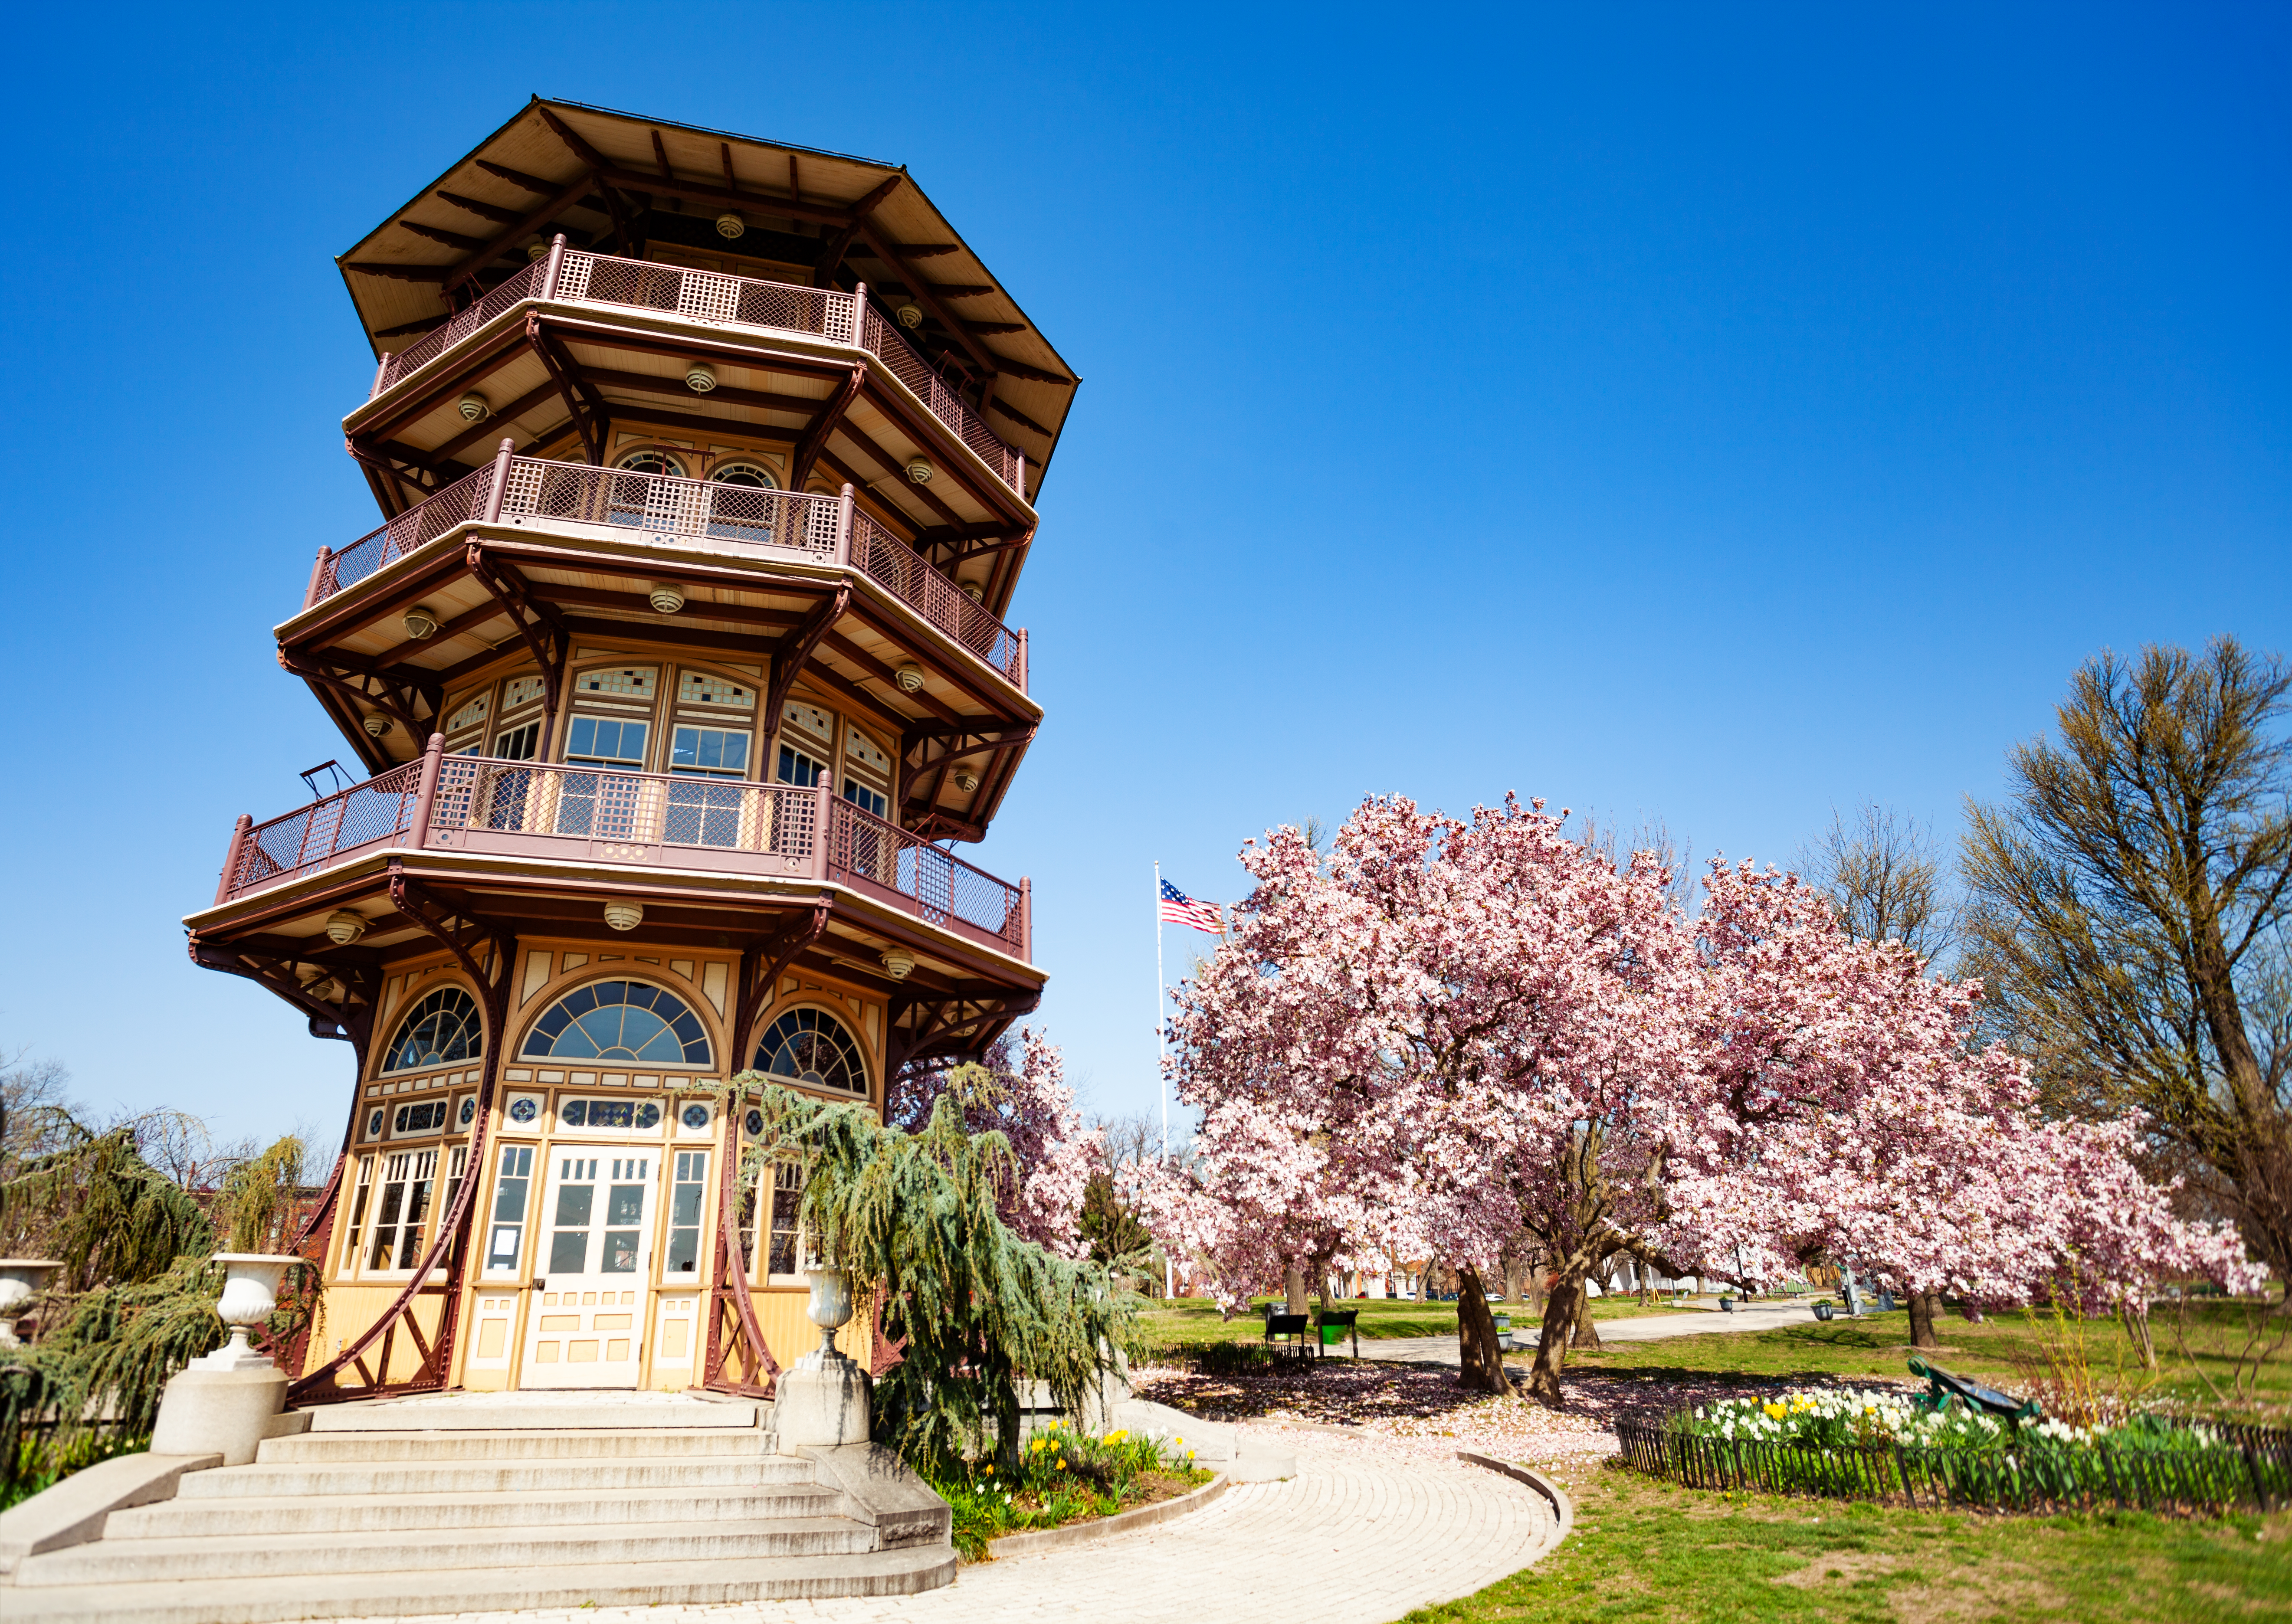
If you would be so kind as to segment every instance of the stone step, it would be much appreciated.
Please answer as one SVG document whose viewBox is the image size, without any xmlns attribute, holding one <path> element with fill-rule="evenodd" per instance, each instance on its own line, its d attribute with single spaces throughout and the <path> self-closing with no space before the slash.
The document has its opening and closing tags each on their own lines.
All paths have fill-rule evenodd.
<svg viewBox="0 0 2292 1624">
<path fill-rule="evenodd" d="M 187 1500 L 347 1495 L 531 1493 L 582 1490 L 656 1490 L 714 1487 L 738 1490 L 816 1481 L 816 1471 L 807 1459 L 781 1457 L 703 1457 L 692 1458 L 624 1457 L 519 1461 L 468 1460 L 253 1465 L 189 1474 L 182 1479 L 178 1499 Z"/>
<path fill-rule="evenodd" d="M 569 1524 L 612 1525 L 823 1515 L 836 1512 L 841 1491 L 808 1482 L 736 1490 L 720 1488 L 529 1493 L 418 1493 L 391 1495 L 333 1495 L 307 1498 L 222 1497 L 168 1501 L 111 1513 L 106 1526 L 106 1540 L 211 1537 L 257 1532 L 280 1534 L 527 1527 Z"/>
<path fill-rule="evenodd" d="M 843 1517 L 718 1520 L 696 1526 L 651 1524 L 634 1529 L 588 1526 L 431 1531 L 412 1540 L 399 1532 L 286 1535 L 254 1532 L 219 1537 L 106 1540 L 24 1559 L 14 1578 L 18 1591 L 42 1587 L 205 1580 L 238 1581 L 253 1579 L 379 1572 L 417 1564 L 425 1571 L 535 1569 L 675 1562 L 746 1562 L 862 1553 L 873 1545 L 873 1530 Z"/>
<path fill-rule="evenodd" d="M 8 1624 L 113 1624 L 130 1618 L 139 1624 L 273 1624 L 277 1620 L 573 1608 L 908 1595 L 944 1586 L 955 1578 L 956 1558 L 948 1546 L 938 1544 L 854 1555 L 791 1557 L 766 1564 L 746 1561 L 631 1562 L 604 1565 L 432 1572 L 410 1560 L 383 1572 L 214 1580 L 178 1580 L 21 1587 L 8 1595 Z"/>
<path fill-rule="evenodd" d="M 457 1394 L 320 1405 L 310 1409 L 311 1430 L 317 1433 L 378 1431 L 645 1429 L 655 1428 L 756 1428 L 764 1408 L 754 1400 L 718 1401 L 621 1394 L 492 1396 Z"/>
<path fill-rule="evenodd" d="M 453 1430 L 449 1431 L 316 1432 L 265 1440 L 258 1449 L 257 1462 L 274 1465 L 402 1461 L 593 1459 L 621 1458 L 759 1458 L 765 1455 L 768 1435 L 755 1429 L 684 1429 L 631 1431 Z"/>
</svg>

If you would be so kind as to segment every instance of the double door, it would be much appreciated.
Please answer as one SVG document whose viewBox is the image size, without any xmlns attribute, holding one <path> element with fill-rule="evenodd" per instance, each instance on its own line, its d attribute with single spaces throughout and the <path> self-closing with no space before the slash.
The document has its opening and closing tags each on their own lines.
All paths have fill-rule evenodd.
<svg viewBox="0 0 2292 1624">
<path fill-rule="evenodd" d="M 649 1323 L 656 1194 L 663 1163 L 660 1147 L 581 1146 L 554 1149 L 539 1215 L 543 1221 L 522 1365 L 521 1386 L 544 1388 L 634 1388 L 639 1385 L 645 1328 Z"/>
</svg>

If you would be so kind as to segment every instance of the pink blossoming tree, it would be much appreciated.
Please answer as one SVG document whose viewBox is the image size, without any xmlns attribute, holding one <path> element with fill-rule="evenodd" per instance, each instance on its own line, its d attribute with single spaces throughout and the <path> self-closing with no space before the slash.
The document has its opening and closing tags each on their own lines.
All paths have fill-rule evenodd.
<svg viewBox="0 0 2292 1624">
<path fill-rule="evenodd" d="M 1100 1154 L 1102 1133 L 1085 1127 L 1063 1076 L 1062 1052 L 1044 1035 L 1022 1027 L 1016 1052 L 1007 1035 L 989 1051 L 983 1063 L 910 1069 L 894 1081 L 887 1117 L 892 1125 L 915 1131 L 929 1120 L 935 1102 L 943 1093 L 955 1097 L 967 1132 L 1000 1131 L 1008 1139 L 1017 1165 L 1017 1182 L 998 1196 L 1000 1217 L 1014 1233 L 1063 1257 L 1079 1259 L 1089 1250 L 1077 1231 L 1085 1189 Z"/>
</svg>

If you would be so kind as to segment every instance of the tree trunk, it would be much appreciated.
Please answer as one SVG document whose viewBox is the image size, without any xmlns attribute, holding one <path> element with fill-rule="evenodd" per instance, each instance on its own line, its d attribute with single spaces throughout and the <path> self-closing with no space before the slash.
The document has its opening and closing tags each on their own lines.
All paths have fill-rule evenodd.
<svg viewBox="0 0 2292 1624">
<path fill-rule="evenodd" d="M 1514 1390 L 1504 1367 L 1498 1334 L 1479 1274 L 1473 1267 L 1460 1266 L 1457 1272 L 1459 1284 L 1457 1314 L 1460 1345 L 1460 1385 L 1465 1388 L 1510 1396 Z"/>
<path fill-rule="evenodd" d="M 1912 1290 L 1907 1299 L 1912 1348 L 1934 1350 L 1941 1346 L 1935 1327 L 1935 1317 L 1940 1300 L 1939 1294 Z"/>
<path fill-rule="evenodd" d="M 1568 1346 L 1585 1302 L 1584 1274 L 1581 1270 L 1562 1272 L 1554 1278 L 1545 1303 L 1539 1340 L 1527 1387 L 1529 1395 L 1557 1408 L 1564 1403 L 1561 1380 Z"/>
<path fill-rule="evenodd" d="M 1506 1264 L 1505 1269 L 1505 1297 L 1507 1301 L 1517 1302 L 1522 1300 L 1526 1289 L 1526 1282 L 1529 1272 L 1525 1262 L 1515 1259 Z"/>
<path fill-rule="evenodd" d="M 1303 1314 L 1308 1312 L 1304 1269 L 1301 1264 L 1290 1261 L 1285 1268 L 1286 1306 L 1284 1312 L 1289 1314 Z"/>
<path fill-rule="evenodd" d="M 1570 1346 L 1578 1349 L 1598 1350 L 1603 1347 L 1594 1319 L 1590 1311 L 1588 1293 L 1586 1293 L 1579 1303 Z"/>
<path fill-rule="evenodd" d="M 2133 1342 L 2143 1369 L 2152 1371 L 2158 1369 L 2158 1361 L 2151 1334 L 2146 1301 L 2128 1298 L 2120 1306 L 2127 1334 Z"/>
</svg>

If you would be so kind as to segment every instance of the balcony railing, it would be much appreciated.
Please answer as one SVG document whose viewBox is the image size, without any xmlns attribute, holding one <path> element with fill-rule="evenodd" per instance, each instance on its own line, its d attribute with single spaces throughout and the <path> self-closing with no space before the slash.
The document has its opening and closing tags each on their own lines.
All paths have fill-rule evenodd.
<svg viewBox="0 0 2292 1624">
<path fill-rule="evenodd" d="M 857 568 L 1023 691 L 1027 683 L 1027 642 L 914 551 L 841 497 L 810 494 L 515 456 L 501 458 L 456 481 L 341 551 L 320 550 L 303 606 L 310 608 L 464 524 L 537 521 L 544 527 L 600 527 L 634 532 L 665 544 L 753 553 Z"/>
<path fill-rule="evenodd" d="M 1025 961 L 1030 954 L 1030 894 L 1025 882 L 1013 886 L 820 787 L 804 787 L 446 755 L 434 746 L 424 758 L 264 824 L 243 819 L 232 840 L 216 895 L 218 905 L 391 846 L 838 882 L 932 925 Z"/>
<path fill-rule="evenodd" d="M 1024 456 L 1000 438 L 900 332 L 867 304 L 864 285 L 853 293 L 793 285 L 673 265 L 554 249 L 549 258 L 531 262 L 408 348 L 382 359 L 369 398 L 405 379 L 526 299 L 668 312 L 695 322 L 796 334 L 868 352 L 900 380 L 927 410 L 985 462 L 1006 486 L 1024 498 Z"/>
</svg>

